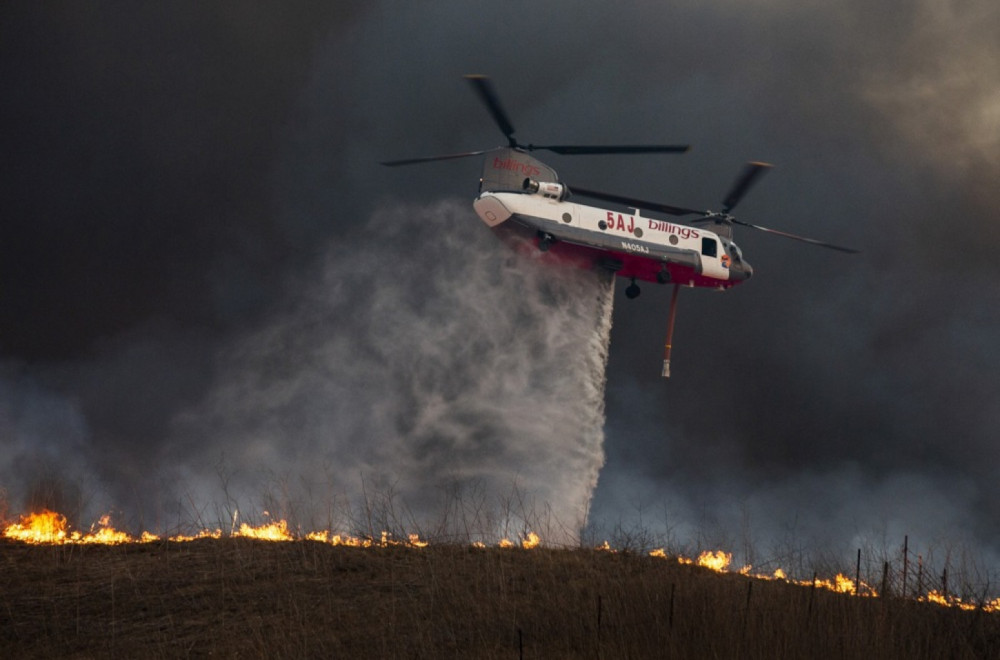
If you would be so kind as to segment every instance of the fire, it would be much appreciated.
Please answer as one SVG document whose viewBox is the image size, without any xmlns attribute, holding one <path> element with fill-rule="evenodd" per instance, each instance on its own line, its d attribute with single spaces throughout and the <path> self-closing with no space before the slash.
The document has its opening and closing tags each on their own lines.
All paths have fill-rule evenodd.
<svg viewBox="0 0 1000 660">
<path fill-rule="evenodd" d="M 112 545 L 138 542 L 133 537 L 110 526 L 109 516 L 105 515 L 90 530 L 86 535 L 76 531 L 69 532 L 67 518 L 61 514 L 45 509 L 39 512 L 21 516 L 20 522 L 10 524 L 4 529 L 3 537 L 31 544 L 89 544 Z M 144 535 L 143 542 L 148 538 Z"/>
<path fill-rule="evenodd" d="M 846 594 L 853 594 L 857 593 L 854 580 L 847 577 L 839 572 L 832 581 L 828 579 L 816 580 L 815 583 L 808 583 L 815 586 L 825 588 L 831 591 Z M 871 596 L 877 596 L 872 589 Z"/>
<path fill-rule="evenodd" d="M 45 509 L 39 512 L 22 516 L 20 523 L 13 523 L 4 530 L 4 537 L 24 542 L 37 544 L 44 543 L 58 544 L 66 542 L 67 534 L 67 521 L 65 516 Z"/>
<path fill-rule="evenodd" d="M 329 544 L 336 546 L 357 547 L 371 547 L 372 543 L 371 539 L 366 539 L 350 536 L 344 536 L 337 534 L 335 534 L 330 536 Z"/>
<path fill-rule="evenodd" d="M 294 540 L 288 530 L 286 520 L 280 520 L 275 522 L 257 527 L 253 527 L 245 523 L 241 524 L 239 530 L 233 533 L 233 536 L 273 541 L 289 541 Z"/>
<path fill-rule="evenodd" d="M 836 584 L 836 590 L 842 593 L 852 593 L 856 591 L 856 589 L 854 581 L 839 573 L 835 576 Z"/>
<path fill-rule="evenodd" d="M 113 545 L 129 543 L 149 543 L 162 540 L 158 535 L 145 531 L 137 538 L 110 525 L 110 516 L 104 515 L 91 527 L 91 531 L 85 534 L 78 531 L 70 531 L 67 519 L 61 514 L 47 510 L 21 516 L 19 522 L 10 524 L 2 530 L 4 538 L 31 544 L 74 544 Z M 379 539 L 361 538 L 323 532 L 310 532 L 301 538 L 330 544 L 336 546 L 363 547 L 378 547 L 401 546 L 416 548 L 427 547 L 428 543 L 420 539 L 419 534 L 409 534 L 406 541 L 396 541 L 389 532 L 382 532 Z M 288 529 L 287 521 L 280 520 L 258 526 L 242 523 L 238 529 L 231 532 L 230 536 L 277 542 L 288 542 L 300 539 Z M 223 537 L 222 529 L 204 529 L 194 534 L 178 534 L 168 537 L 169 542 L 187 542 L 203 539 L 219 539 Z M 539 543 L 538 535 L 530 534 L 524 541 L 524 547 L 533 547 Z"/>
<path fill-rule="evenodd" d="M 211 530 L 204 529 L 194 535 L 186 535 L 180 534 L 170 537 L 169 540 L 173 542 L 188 542 L 206 538 L 215 539 L 223 538 L 221 529 Z"/>
<path fill-rule="evenodd" d="M 307 533 L 302 539 L 338 546 L 370 548 L 379 547 L 401 546 L 415 548 L 423 548 L 429 546 L 428 542 L 421 540 L 418 534 L 412 533 L 407 535 L 407 541 L 398 541 L 392 538 L 391 534 L 385 531 L 381 532 L 379 540 L 334 534 L 325 530 Z M 241 537 L 272 541 L 294 541 L 298 538 L 289 531 L 285 519 L 270 524 L 254 527 L 244 524 L 232 535 Z"/>
<path fill-rule="evenodd" d="M 790 579 L 782 568 L 776 568 L 772 575 L 754 573 L 752 565 L 744 565 L 736 572 L 750 578 L 764 580 L 782 580 L 796 585 L 822 588 L 839 593 L 871 597 L 878 597 L 877 591 L 862 581 L 863 592 L 855 589 L 855 581 L 839 573 L 833 579 L 799 580 Z M 703 551 L 696 560 L 678 555 L 677 562 L 685 565 L 697 565 L 722 573 L 728 572 L 733 554 L 719 551 Z M 666 559 L 668 555 L 663 547 L 648 552 L 651 557 Z M 984 610 L 991 611 L 989 607 L 994 606 L 996 611 L 1000 611 L 1000 597 L 990 603 L 982 605 Z M 934 595 L 932 591 L 926 598 L 921 598 L 922 601 L 939 602 L 942 597 Z M 950 606 L 963 607 L 957 599 L 953 599 L 946 603 Z"/>
<path fill-rule="evenodd" d="M 679 563 L 689 565 L 696 565 L 713 570 L 717 572 L 726 572 L 732 559 L 732 554 L 720 550 L 718 551 L 703 551 L 696 560 L 680 556 L 676 559 Z M 657 551 L 653 551 L 650 555 L 665 558 L 666 554 L 662 548 Z M 750 567 L 745 567 L 740 572 L 747 571 L 743 574 L 748 574 Z"/>
<path fill-rule="evenodd" d="M 928 602 L 947 607 L 956 607 L 963 610 L 972 611 L 980 608 L 976 604 L 964 602 L 961 598 L 954 596 L 947 596 L 933 589 L 925 595 L 927 596 L 917 599 L 923 602 Z M 988 612 L 995 612 L 1000 611 L 1000 597 L 991 601 L 982 604 L 982 609 Z"/>
<path fill-rule="evenodd" d="M 137 538 L 112 527 L 109 515 L 102 516 L 87 533 L 70 530 L 66 516 L 47 509 L 38 512 L 22 515 L 18 522 L 8 524 L 2 531 L 3 538 L 32 545 L 62 545 L 71 544 L 114 545 L 133 543 L 150 543 L 160 541 L 160 536 L 145 531 Z M 408 534 L 407 540 L 395 540 L 391 533 L 383 531 L 378 538 L 350 536 L 321 531 L 298 535 L 289 530 L 287 521 L 283 519 L 257 526 L 244 523 L 230 533 L 231 538 L 239 537 L 273 542 L 312 541 L 337 546 L 368 548 L 402 547 L 411 548 L 424 548 L 430 545 L 416 534 Z M 795 580 L 788 577 L 783 569 L 777 567 L 772 575 L 754 574 L 750 565 L 739 568 L 738 573 L 752 579 L 781 580 L 802 586 L 825 589 L 843 594 L 877 598 L 877 591 L 864 582 L 857 583 L 840 572 L 832 579 Z M 976 604 L 932 590 L 917 601 L 966 610 L 980 609 L 990 613 L 1000 613 L 1000 598 Z M 729 572 L 733 554 L 717 550 L 701 552 L 696 560 L 680 556 L 675 559 L 681 564 L 699 566 L 721 573 Z M 527 532 L 518 543 L 504 537 L 498 543 L 499 548 L 521 548 L 527 550 L 541 546 L 539 534 Z M 171 542 L 186 542 L 202 539 L 223 539 L 223 531 L 204 529 L 192 535 L 178 534 L 167 538 Z M 667 551 L 662 547 L 649 552 L 650 557 L 668 559 Z M 606 540 L 602 545 L 595 547 L 597 551 L 616 552 Z M 475 541 L 470 546 L 483 549 L 487 547 L 482 541 Z"/>
<path fill-rule="evenodd" d="M 723 551 L 703 551 L 696 560 L 681 556 L 677 557 L 678 563 L 688 565 L 696 565 L 719 572 L 725 572 L 728 568 L 732 555 Z M 666 557 L 665 552 L 661 549 L 658 551 L 652 551 L 651 556 Z M 749 570 L 748 566 L 745 570 Z"/>
<path fill-rule="evenodd" d="M 539 536 L 533 532 L 528 532 L 521 541 L 520 545 L 524 549 L 533 549 L 540 545 L 541 541 Z M 505 549 L 515 548 L 517 545 L 516 543 L 507 538 L 501 538 L 498 544 L 499 547 Z"/>
<path fill-rule="evenodd" d="M 131 536 L 124 532 L 119 531 L 109 527 L 105 527 L 81 537 L 72 536 L 74 542 L 86 544 L 115 545 L 136 542 Z"/>
<path fill-rule="evenodd" d="M 697 565 L 719 572 L 726 572 L 732 559 L 732 554 L 720 550 L 715 552 L 709 551 L 705 551 L 700 554 L 697 560 Z"/>
</svg>

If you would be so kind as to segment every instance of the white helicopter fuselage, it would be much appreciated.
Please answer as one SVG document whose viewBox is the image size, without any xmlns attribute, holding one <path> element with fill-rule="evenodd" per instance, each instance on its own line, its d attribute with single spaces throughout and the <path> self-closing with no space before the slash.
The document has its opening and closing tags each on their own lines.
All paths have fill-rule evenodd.
<svg viewBox="0 0 1000 660">
<path fill-rule="evenodd" d="M 529 239 L 540 248 L 584 267 L 604 267 L 622 277 L 661 283 L 671 282 L 685 286 L 727 289 L 749 278 L 753 270 L 743 261 L 738 246 L 707 229 L 674 223 L 641 215 L 637 208 L 624 213 L 566 201 L 566 189 L 561 183 L 528 181 L 524 192 L 483 191 L 473 203 L 476 212 L 486 224 L 501 234 L 512 234 Z"/>
</svg>

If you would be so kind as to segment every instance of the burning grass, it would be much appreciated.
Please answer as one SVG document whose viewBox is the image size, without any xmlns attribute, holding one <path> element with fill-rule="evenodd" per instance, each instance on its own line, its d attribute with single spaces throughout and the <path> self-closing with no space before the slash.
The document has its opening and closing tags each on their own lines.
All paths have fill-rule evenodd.
<svg viewBox="0 0 1000 660">
<path fill-rule="evenodd" d="M 557 549 L 542 547 L 536 534 L 492 547 L 428 543 L 418 539 L 360 538 L 320 533 L 296 537 L 283 522 L 173 538 L 115 536 L 105 522 L 84 535 L 66 530 L 65 520 L 56 515 L 35 520 L 51 537 L 22 537 L 30 527 L 28 518 L 8 527 L 0 546 L 0 654 L 4 657 L 171 657 L 191 655 L 225 657 L 342 657 L 355 654 L 378 657 L 789 657 L 979 658 L 1000 657 L 1000 617 L 981 608 L 972 611 L 897 598 L 849 596 L 817 580 L 807 583 L 729 570 L 730 555 L 714 551 L 693 559 L 615 551 L 608 546 L 595 549 Z"/>
</svg>

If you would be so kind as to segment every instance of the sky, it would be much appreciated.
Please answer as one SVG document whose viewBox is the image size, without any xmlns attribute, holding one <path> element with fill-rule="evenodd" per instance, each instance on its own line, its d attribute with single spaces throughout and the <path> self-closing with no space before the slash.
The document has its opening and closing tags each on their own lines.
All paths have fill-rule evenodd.
<svg viewBox="0 0 1000 660">
<path fill-rule="evenodd" d="M 944 558 L 970 551 L 990 570 L 1000 569 L 1000 509 L 995 494 L 1000 414 L 1000 293 L 994 256 L 1000 245 L 1000 13 L 991 2 L 647 2 L 633 0 L 581 9 L 578 3 L 398 2 L 190 3 L 165 7 L 6 5 L 0 12 L 0 211 L 0 478 L 11 513 L 43 502 L 86 516 L 110 505 L 132 524 L 169 526 L 180 520 L 283 507 L 313 524 L 340 498 L 396 491 L 413 517 L 454 496 L 517 499 L 534 525 L 546 515 L 555 538 L 570 538 L 586 516 L 586 538 L 648 534 L 681 547 L 724 546 L 756 562 L 851 558 L 858 546 L 915 547 Z M 569 183 L 689 207 L 716 208 L 746 161 L 775 165 L 739 205 L 739 219 L 862 249 L 852 256 L 741 229 L 735 235 L 756 276 L 730 292 L 682 290 L 669 382 L 659 376 L 670 289 L 649 284 L 631 301 L 590 273 L 558 273 L 516 255 L 492 237 L 471 209 L 480 169 L 476 158 L 388 170 L 379 161 L 495 147 L 505 140 L 461 76 L 489 74 L 523 143 L 691 143 L 688 155 L 541 157 Z"/>
</svg>

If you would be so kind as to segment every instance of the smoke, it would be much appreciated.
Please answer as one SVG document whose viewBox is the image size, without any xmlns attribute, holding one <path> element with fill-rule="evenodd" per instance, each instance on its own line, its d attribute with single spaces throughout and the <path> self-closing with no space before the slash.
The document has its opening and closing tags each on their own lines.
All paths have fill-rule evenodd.
<svg viewBox="0 0 1000 660">
<path fill-rule="evenodd" d="M 491 75 L 522 141 L 540 143 L 691 142 L 685 157 L 543 158 L 569 183 L 698 208 L 713 208 L 747 159 L 776 165 L 738 208 L 740 219 L 863 249 L 850 258 L 742 230 L 736 237 L 757 275 L 732 293 L 683 292 L 676 326 L 673 379 L 663 383 L 658 366 L 670 290 L 653 286 L 614 309 L 615 339 L 608 364 L 606 456 L 589 519 L 603 529 L 637 518 L 686 542 L 730 547 L 747 527 L 763 548 L 800 534 L 802 547 L 838 547 L 883 526 L 895 537 L 952 537 L 997 555 L 996 498 L 1000 292 L 996 283 L 1000 58 L 995 2 L 749 2 L 624 3 L 568 12 L 565 3 L 497 3 L 469 13 L 463 3 L 308 3 L 296 12 L 255 3 L 167 12 L 142 7 L 55 14 L 32 5 L 3 11 L 0 67 L 10 92 L 0 112 L 0 141 L 10 158 L 0 189 L 8 232 L 0 243 L 5 488 L 23 491 L 42 456 L 108 491 L 106 501 L 161 521 L 174 516 L 164 492 L 186 510 L 240 491 L 240 501 L 255 499 L 268 479 L 353 495 L 379 479 L 426 498 L 450 479 L 508 493 L 514 480 L 577 520 L 597 459 L 593 437 L 559 449 L 513 437 L 522 426 L 572 429 L 569 410 L 599 416 L 602 404 L 584 405 L 576 366 L 530 371 L 572 333 L 596 327 L 592 318 L 545 327 L 583 303 L 560 300 L 555 318 L 519 310 L 554 293 L 562 274 L 528 277 L 474 220 L 435 200 L 472 196 L 476 169 L 470 160 L 388 172 L 377 161 L 492 147 L 503 139 L 460 75 L 475 72 Z M 465 279 L 493 251 L 506 283 Z M 579 473 L 558 464 L 551 479 L 536 476 L 573 448 Z M 411 206 L 387 205 L 386 191 Z M 482 329 L 460 336 L 463 321 Z M 503 376 L 520 373 L 520 390 Z"/>
<path fill-rule="evenodd" d="M 604 377 L 610 330 L 612 288 L 595 273 L 570 271 L 507 250 L 476 219 L 466 203 L 444 202 L 429 207 L 401 206 L 376 210 L 364 230 L 362 242 L 330 246 L 317 280 L 294 292 L 290 306 L 218 357 L 215 385 L 203 404 L 181 415 L 159 461 L 177 475 L 195 502 L 219 501 L 224 480 L 228 498 L 259 503 L 263 484 L 281 482 L 283 514 L 316 519 L 330 493 L 356 503 L 370 490 L 391 490 L 413 518 L 426 524 L 439 514 L 445 492 L 476 492 L 490 506 L 499 506 L 505 497 L 516 497 L 527 525 L 545 521 L 556 542 L 572 543 L 585 522 L 590 499 L 603 461 Z"/>
<path fill-rule="evenodd" d="M 0 442 L 4 443 L 0 473 L 16 504 L 30 510 L 43 505 L 63 511 L 78 525 L 111 510 L 134 525 L 159 530 L 195 525 L 227 525 L 232 517 L 281 516 L 306 529 L 331 524 L 357 524 L 358 515 L 342 516 L 390 496 L 396 523 L 430 530 L 452 506 L 478 506 L 476 529 L 438 529 L 487 541 L 532 530 L 552 543 L 577 544 L 603 462 L 605 369 L 610 338 L 613 291 L 609 276 L 549 264 L 544 255 L 526 243 L 509 250 L 480 223 L 466 202 L 446 201 L 431 206 L 401 205 L 379 207 L 350 243 L 331 242 L 319 267 L 290 284 L 287 299 L 258 326 L 219 350 L 202 370 L 212 375 L 203 397 L 167 420 L 166 438 L 112 457 L 106 467 L 93 460 L 95 443 L 80 407 L 10 366 L 0 380 Z M 147 399 L 156 388 L 174 390 L 167 359 L 183 366 L 192 356 L 164 356 L 135 344 L 76 372 L 94 381 L 132 379 L 137 396 L 118 398 L 119 404 Z M 141 416 L 152 409 L 120 407 L 121 428 L 141 428 Z"/>
<path fill-rule="evenodd" d="M 0 491 L 0 514 L 4 513 L 6 490 L 23 500 L 23 505 L 33 510 L 43 506 L 57 509 L 71 516 L 78 515 L 85 505 L 86 485 L 93 482 L 92 462 L 87 447 L 90 440 L 83 413 L 73 402 L 41 385 L 15 365 L 3 365 L 0 369 L 0 475 L 3 487 Z"/>
</svg>

